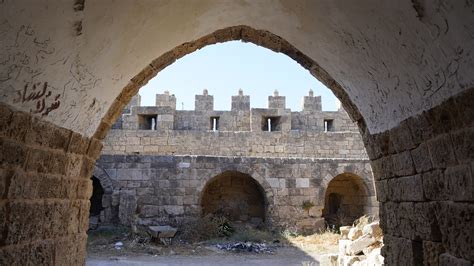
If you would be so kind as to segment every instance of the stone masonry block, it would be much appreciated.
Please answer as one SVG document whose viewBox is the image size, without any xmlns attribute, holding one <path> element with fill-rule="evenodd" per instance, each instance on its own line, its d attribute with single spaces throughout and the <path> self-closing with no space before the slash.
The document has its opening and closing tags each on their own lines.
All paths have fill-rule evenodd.
<svg viewBox="0 0 474 266">
<path fill-rule="evenodd" d="M 402 121 L 399 126 L 394 128 L 395 129 L 390 130 L 390 140 L 392 143 L 396 152 L 400 153 L 404 151 L 412 149 L 415 145 L 412 139 L 412 136 L 410 130 L 406 121 Z"/>
<path fill-rule="evenodd" d="M 19 169 L 17 169 L 11 178 L 8 194 L 8 199 L 33 199 L 37 198 L 38 190 L 40 183 L 40 179 L 34 176 L 28 174 Z"/>
<path fill-rule="evenodd" d="M 442 244 L 443 243 L 437 242 L 427 241 L 423 241 L 423 264 L 426 265 L 431 265 L 436 266 L 440 265 L 439 260 L 439 256 L 444 252 L 444 248 Z"/>
<path fill-rule="evenodd" d="M 410 176 L 390 179 L 388 181 L 388 200 L 397 202 L 404 201 L 424 201 L 423 188 L 422 180 L 421 175 Z"/>
<path fill-rule="evenodd" d="M 92 180 L 88 179 L 90 180 L 78 180 L 77 183 L 77 193 L 75 198 L 78 199 L 86 199 L 84 200 L 90 199 L 90 198 L 92 195 Z"/>
<path fill-rule="evenodd" d="M 13 141 L 4 139 L 3 137 L 0 137 L 0 166 L 18 166 L 22 167 L 24 164 L 27 156 L 28 150 L 25 146 Z"/>
<path fill-rule="evenodd" d="M 384 236 L 384 245 L 382 249 L 382 254 L 385 258 L 384 263 L 387 265 L 401 265 L 410 266 L 421 265 L 423 260 L 422 253 L 422 246 L 420 242 L 416 242 L 408 239 L 396 237 L 386 234 Z"/>
<path fill-rule="evenodd" d="M 28 130 L 26 137 L 26 143 L 46 147 L 53 149 L 58 149 L 67 150 L 70 142 L 71 135 L 71 131 L 64 128 L 61 128 L 43 120 L 37 119 L 39 118 L 34 118 L 31 126 Z"/>
<path fill-rule="evenodd" d="M 384 232 L 384 233 L 409 239 L 413 239 L 418 238 L 433 241 L 441 241 L 441 236 L 439 230 L 438 220 L 435 215 L 437 207 L 436 203 L 421 203 L 403 202 L 401 203 L 387 202 L 382 204 L 380 211 L 381 221 L 381 226 Z"/>
<path fill-rule="evenodd" d="M 81 155 L 86 153 L 89 146 L 90 139 L 83 137 L 79 134 L 75 132 L 72 132 L 68 149 L 68 152 L 72 153 L 81 154 Z"/>
<path fill-rule="evenodd" d="M 54 249 L 55 242 L 51 240 L 47 241 L 38 242 L 31 244 L 25 244 L 7 247 L 0 249 L 0 265 L 54 265 L 55 260 L 54 257 L 55 256 Z"/>
<path fill-rule="evenodd" d="M 82 165 L 83 157 L 80 155 L 72 154 L 68 154 L 67 159 L 67 173 L 68 177 L 73 178 L 80 178 L 81 176 Z"/>
<path fill-rule="evenodd" d="M 92 138 L 89 145 L 87 152 L 88 156 L 95 160 L 96 159 L 98 158 L 102 149 L 102 143 L 100 140 L 93 138 Z"/>
<path fill-rule="evenodd" d="M 452 134 L 452 139 L 453 147 L 457 160 L 461 163 L 468 162 L 472 162 L 474 159 L 474 127 L 469 128 Z"/>
<path fill-rule="evenodd" d="M 472 261 L 469 261 L 456 257 L 453 256 L 448 253 L 444 253 L 440 255 L 439 260 L 439 265 L 442 266 L 472 266 Z"/>
<path fill-rule="evenodd" d="M 38 174 L 38 180 L 40 180 L 39 184 L 38 185 L 38 190 L 37 194 L 38 198 L 47 199 L 61 198 L 63 197 L 62 190 L 62 179 L 54 177 L 50 177 L 45 175 L 42 175 Z"/>
<path fill-rule="evenodd" d="M 429 141 L 428 142 L 428 148 L 430 153 L 432 164 L 434 168 L 444 168 L 448 166 L 456 164 L 456 160 L 454 152 L 452 143 L 449 134 L 445 134 Z"/>
<path fill-rule="evenodd" d="M 95 161 L 91 160 L 86 157 L 83 157 L 83 159 L 81 167 L 80 178 L 83 178 L 90 179 L 92 175 L 93 171 L 95 167 Z"/>
<path fill-rule="evenodd" d="M 397 154 L 392 155 L 390 158 L 392 159 L 393 165 L 393 172 L 395 176 L 406 176 L 415 174 L 415 170 L 413 164 L 413 163 L 410 152 L 409 151 L 405 151 Z"/>
<path fill-rule="evenodd" d="M 388 194 L 389 196 L 388 181 L 386 180 L 382 180 L 380 181 L 376 181 L 375 183 L 376 191 L 377 201 L 382 202 L 386 202 L 387 200 Z"/>
<path fill-rule="evenodd" d="M 412 139 L 415 145 L 423 142 L 433 137 L 433 127 L 430 121 L 428 120 L 426 111 L 421 114 L 407 119 L 407 121 L 408 125 L 412 134 Z"/>
<path fill-rule="evenodd" d="M 15 140 L 19 141 L 24 142 L 27 134 L 27 132 L 31 125 L 31 116 L 25 113 L 21 112 L 14 112 L 11 118 L 10 123 L 6 131 L 6 136 Z"/>
<path fill-rule="evenodd" d="M 9 203 L 10 207 L 9 220 L 14 222 L 9 223 L 7 229 L 7 235 L 5 240 L 5 244 L 18 244 L 24 242 L 29 242 L 33 239 L 43 239 L 44 216 L 45 208 L 43 202 L 32 203 L 30 202 L 16 202 L 14 201 Z"/>
<path fill-rule="evenodd" d="M 47 170 L 48 173 L 63 175 L 65 175 L 68 164 L 68 159 L 64 152 L 62 152 L 50 151 L 49 154 L 48 158 L 46 162 Z"/>
<path fill-rule="evenodd" d="M 0 116 L 0 135 L 2 136 L 6 136 L 7 130 L 11 120 L 13 113 L 8 106 L 2 103 L 0 103 L 0 114 L 1 112 L 2 116 Z"/>
<path fill-rule="evenodd" d="M 411 154 L 416 170 L 417 173 L 422 173 L 428 171 L 432 169 L 432 165 L 427 145 L 425 143 L 421 143 L 418 147 L 412 150 L 411 149 Z"/>
<path fill-rule="evenodd" d="M 449 253 L 457 257 L 472 261 L 474 261 L 474 254 L 471 249 L 474 245 L 474 225 L 473 221 L 474 217 L 474 204 L 470 203 L 446 202 L 438 202 L 439 206 L 436 215 L 440 225 L 439 227 L 441 231 L 443 244 L 447 251 Z"/>
<path fill-rule="evenodd" d="M 296 187 L 299 188 L 308 188 L 309 186 L 309 179 L 307 178 L 296 178 Z"/>
<path fill-rule="evenodd" d="M 474 201 L 474 180 L 470 165 L 466 164 L 464 165 L 459 165 L 447 168 L 444 173 L 444 184 L 443 188 L 445 190 L 443 194 L 448 195 L 450 200 L 457 201 Z"/>
<path fill-rule="evenodd" d="M 423 187 L 425 195 L 428 199 L 435 200 L 471 201 L 474 199 L 473 176 L 471 172 L 470 165 L 457 165 L 459 166 L 448 167 L 444 172 L 441 170 L 436 170 L 423 174 Z"/>
</svg>

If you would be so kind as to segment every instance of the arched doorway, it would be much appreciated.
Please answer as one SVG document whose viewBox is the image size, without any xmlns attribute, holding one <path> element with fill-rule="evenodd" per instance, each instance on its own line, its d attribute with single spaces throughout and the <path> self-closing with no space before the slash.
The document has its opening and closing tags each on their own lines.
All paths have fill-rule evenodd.
<svg viewBox="0 0 474 266">
<path fill-rule="evenodd" d="M 219 216 L 223 216 L 232 221 L 251 222 L 249 223 L 259 224 L 265 222 L 266 202 L 263 189 L 258 182 L 249 175 L 240 172 L 232 171 L 226 171 L 216 176 L 209 181 L 202 192 L 201 201 L 202 216 L 210 214 Z"/>
<path fill-rule="evenodd" d="M 328 185 L 326 190 L 324 204 L 323 215 L 328 225 L 333 226 L 347 225 L 353 223 L 356 219 L 365 214 L 365 210 L 369 200 L 369 195 L 362 179 L 357 175 L 348 173 L 344 173 L 338 175 L 331 180 Z"/>
<path fill-rule="evenodd" d="M 92 194 L 90 198 L 89 223 L 89 227 L 90 229 L 94 229 L 98 227 L 101 212 L 104 208 L 102 204 L 103 197 L 104 193 L 104 190 L 98 178 L 94 176 L 91 177 L 93 188 Z"/>
</svg>

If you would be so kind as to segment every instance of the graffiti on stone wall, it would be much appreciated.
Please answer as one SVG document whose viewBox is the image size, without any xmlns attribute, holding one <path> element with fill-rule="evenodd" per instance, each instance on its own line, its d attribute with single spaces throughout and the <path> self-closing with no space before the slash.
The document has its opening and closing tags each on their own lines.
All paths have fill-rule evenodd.
<svg viewBox="0 0 474 266">
<path fill-rule="evenodd" d="M 53 95 L 52 91 L 48 89 L 48 84 L 49 83 L 45 82 L 32 83 L 34 84 L 27 83 L 22 90 L 17 90 L 17 97 L 12 101 L 15 103 L 22 103 L 33 102 L 35 107 L 32 109 L 30 109 L 30 113 L 37 114 L 41 114 L 42 116 L 46 116 L 52 111 L 60 107 L 60 103 L 61 103 L 59 99 L 62 94 L 57 94 Z"/>
</svg>

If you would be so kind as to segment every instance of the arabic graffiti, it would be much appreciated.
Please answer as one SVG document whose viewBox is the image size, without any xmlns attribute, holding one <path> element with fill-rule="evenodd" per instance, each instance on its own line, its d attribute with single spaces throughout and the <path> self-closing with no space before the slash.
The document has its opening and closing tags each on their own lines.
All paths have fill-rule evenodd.
<svg viewBox="0 0 474 266">
<path fill-rule="evenodd" d="M 52 94 L 51 90 L 48 90 L 48 82 L 40 83 L 42 82 L 38 82 L 31 84 L 27 82 L 22 90 L 17 90 L 17 98 L 14 99 L 13 103 L 22 103 L 35 102 L 35 108 L 30 110 L 31 113 L 36 114 L 41 114 L 42 116 L 46 116 L 52 111 L 60 107 L 60 100 L 61 94 L 57 94 L 52 98 L 53 102 L 47 106 L 47 103 Z"/>
</svg>

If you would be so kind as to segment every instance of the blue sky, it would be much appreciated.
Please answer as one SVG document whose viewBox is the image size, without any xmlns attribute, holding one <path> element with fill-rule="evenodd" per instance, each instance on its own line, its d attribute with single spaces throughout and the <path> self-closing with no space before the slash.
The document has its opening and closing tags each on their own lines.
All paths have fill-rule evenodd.
<svg viewBox="0 0 474 266">
<path fill-rule="evenodd" d="M 323 85 L 308 72 L 293 60 L 285 55 L 248 43 L 234 41 L 205 47 L 180 59 L 160 72 L 146 86 L 142 87 L 140 91 L 142 106 L 153 106 L 155 102 L 155 94 L 168 90 L 177 97 L 177 109 L 181 111 L 184 103 L 184 110 L 194 110 L 194 95 L 202 93 L 203 89 L 208 89 L 210 95 L 214 95 L 214 110 L 230 110 L 232 95 L 237 95 L 239 87 L 243 89 L 245 95 L 250 95 L 251 107 L 258 108 L 266 108 L 268 96 L 273 94 L 274 89 L 278 89 L 280 96 L 286 96 L 286 107 L 296 111 L 301 110 L 301 100 L 303 96 L 307 95 L 310 88 L 314 90 L 314 95 L 322 95 L 323 110 L 336 110 L 336 99 L 332 92 Z"/>
</svg>

